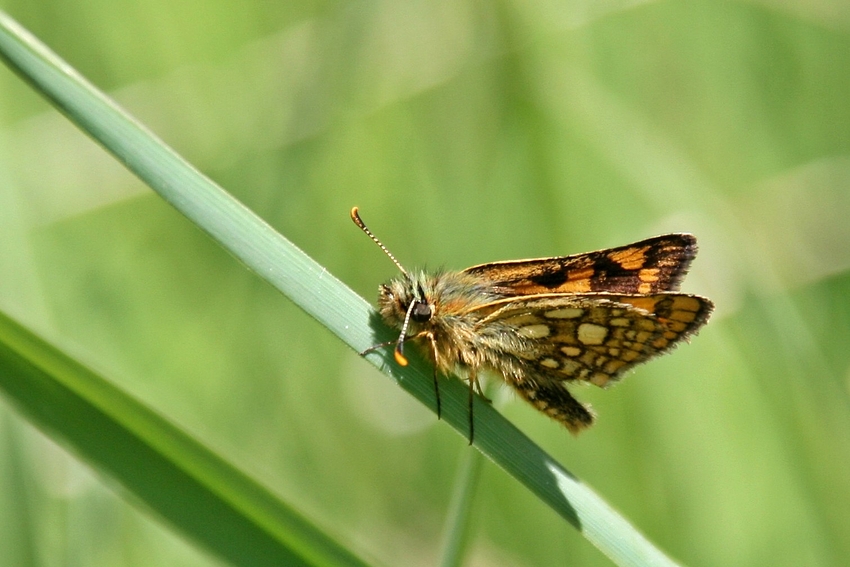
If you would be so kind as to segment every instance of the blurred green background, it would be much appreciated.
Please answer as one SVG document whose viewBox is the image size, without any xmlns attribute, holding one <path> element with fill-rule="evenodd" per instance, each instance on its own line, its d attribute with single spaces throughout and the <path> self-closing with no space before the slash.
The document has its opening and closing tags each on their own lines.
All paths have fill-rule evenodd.
<svg viewBox="0 0 850 567">
<path fill-rule="evenodd" d="M 711 297 L 719 306 L 713 320 L 691 344 L 636 371 L 614 390 L 576 389 L 599 413 L 598 425 L 577 439 L 506 392 L 497 401 L 506 416 L 596 490 L 671 556 L 688 565 L 844 565 L 850 555 L 850 4 L 843 0 L 720 2 L 555 1 L 491 2 L 444 0 L 349 2 L 1 0 L 4 9 L 202 170 L 370 301 L 395 268 L 347 219 L 354 205 L 404 265 L 458 268 L 495 260 L 577 253 L 672 231 L 694 232 L 702 248 L 683 290 Z M 466 442 L 272 289 L 237 264 L 4 68 L 0 83 L 0 308 L 52 339 L 198 437 L 367 558 L 379 564 L 425 566 L 438 561 L 447 508 Z M 0 565 L 219 565 L 210 556 L 116 493 L 114 486 L 46 439 L 0 399 Z M 607 559 L 525 489 L 487 462 L 478 489 L 467 566 L 608 565 Z"/>
</svg>

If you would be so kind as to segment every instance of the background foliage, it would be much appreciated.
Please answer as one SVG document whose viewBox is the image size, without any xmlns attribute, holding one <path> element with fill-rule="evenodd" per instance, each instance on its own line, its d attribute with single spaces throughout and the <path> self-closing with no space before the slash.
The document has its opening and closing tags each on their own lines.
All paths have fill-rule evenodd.
<svg viewBox="0 0 850 567">
<path fill-rule="evenodd" d="M 850 12 L 842 2 L 470 2 L 440 1 L 332 3 L 312 2 L 2 2 L 1 6 L 204 171 L 330 270 L 369 298 L 394 268 L 345 218 L 353 204 L 404 264 L 459 268 L 492 260 L 562 254 L 616 245 L 666 231 L 694 231 L 702 249 L 684 289 L 714 298 L 719 313 L 694 343 L 637 371 L 613 391 L 580 390 L 601 415 L 597 427 L 577 439 L 506 394 L 501 411 L 613 504 L 651 539 L 687 565 L 834 565 L 850 555 L 849 431 L 850 217 Z M 464 442 L 268 286 L 255 279 L 4 69 L 0 84 L 0 307 L 59 343 L 188 430 L 367 556 L 389 565 L 431 565 L 437 559 L 452 485 L 467 448 Z M 107 483 L 58 449 L 3 402 L 0 406 L 0 535 L 0 565 L 214 565 L 214 560 L 114 494 Z M 547 508 L 500 471 L 485 463 L 477 493 L 469 565 L 607 565 L 608 561 Z"/>
</svg>

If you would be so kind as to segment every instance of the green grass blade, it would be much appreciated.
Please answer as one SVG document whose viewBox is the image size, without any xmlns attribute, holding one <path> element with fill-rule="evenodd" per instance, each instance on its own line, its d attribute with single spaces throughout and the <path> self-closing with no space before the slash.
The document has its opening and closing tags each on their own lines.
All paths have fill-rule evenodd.
<svg viewBox="0 0 850 567">
<path fill-rule="evenodd" d="M 122 485 L 177 527 L 236 565 L 365 565 L 361 561 L 268 492 L 151 410 L 107 381 L 0 313 L 0 388 L 36 422 L 73 447 L 77 454 L 120 481 Z"/>
<path fill-rule="evenodd" d="M 390 335 L 374 321 L 374 312 L 366 302 L 228 194 L 188 164 L 74 72 L 67 65 L 25 33 L 5 16 L 0 19 L 0 52 L 7 62 L 53 103 L 163 197 L 262 278 L 269 282 L 358 352 Z M 575 527 L 613 561 L 621 565 L 675 565 L 600 498 L 488 405 L 475 399 L 476 447 L 527 487 Z M 434 397 L 429 367 L 417 358 L 403 370 L 391 364 L 385 353 L 375 352 L 368 359 L 397 380 L 403 388 L 433 409 Z M 456 380 L 442 387 L 443 419 L 464 436 L 467 432 L 466 388 Z"/>
</svg>

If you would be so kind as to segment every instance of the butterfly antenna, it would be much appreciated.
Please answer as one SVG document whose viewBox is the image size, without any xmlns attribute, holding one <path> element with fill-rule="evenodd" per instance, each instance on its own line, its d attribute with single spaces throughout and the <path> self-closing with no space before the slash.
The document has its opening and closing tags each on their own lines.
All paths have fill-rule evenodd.
<svg viewBox="0 0 850 567">
<path fill-rule="evenodd" d="M 351 209 L 350 214 L 351 218 L 356 225 L 379 246 L 398 268 L 403 274 L 407 275 L 407 272 L 394 256 L 368 228 L 359 216 L 358 207 L 355 206 Z M 407 326 L 407 320 L 410 314 L 409 309 L 405 322 L 405 331 Z M 397 348 L 397 352 L 401 351 Z"/>
</svg>

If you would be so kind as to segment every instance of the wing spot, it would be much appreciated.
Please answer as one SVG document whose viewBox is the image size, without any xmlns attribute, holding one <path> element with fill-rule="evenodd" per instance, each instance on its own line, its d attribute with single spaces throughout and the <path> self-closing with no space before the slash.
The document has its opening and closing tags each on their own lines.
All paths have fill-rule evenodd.
<svg viewBox="0 0 850 567">
<path fill-rule="evenodd" d="M 671 310 L 676 311 L 681 310 L 686 311 L 690 311 L 695 313 L 700 311 L 703 305 L 702 301 L 698 298 L 686 295 L 675 295 L 673 299 Z"/>
<path fill-rule="evenodd" d="M 567 278 L 571 281 L 582 280 L 589 280 L 595 275 L 595 271 L 592 267 L 587 268 L 570 270 Z"/>
<path fill-rule="evenodd" d="M 640 248 L 636 247 L 631 247 L 608 254 L 608 258 L 612 261 L 618 263 L 624 270 L 635 270 L 639 269 L 646 264 L 646 253 L 651 246 L 645 246 Z"/>
<path fill-rule="evenodd" d="M 629 327 L 631 323 L 629 319 L 625 318 L 614 318 L 607 323 L 611 326 L 620 327 Z"/>
<path fill-rule="evenodd" d="M 658 277 L 660 270 L 657 268 L 646 268 L 639 271 L 638 278 L 643 282 L 653 283 L 658 281 Z"/>
<path fill-rule="evenodd" d="M 551 369 L 555 369 L 559 368 L 560 364 L 556 359 L 552 358 L 545 358 L 540 361 L 540 365 Z"/>
<path fill-rule="evenodd" d="M 578 318 L 584 314 L 584 309 L 576 308 L 562 308 L 560 309 L 552 310 L 544 313 L 544 316 L 548 318 L 559 319 L 567 319 Z"/>
<path fill-rule="evenodd" d="M 548 337 L 550 333 L 550 329 L 548 325 L 542 324 L 530 324 L 519 328 L 518 333 L 521 337 L 535 339 Z"/>
<path fill-rule="evenodd" d="M 635 341 L 639 343 L 647 343 L 654 334 L 648 331 L 641 331 L 635 336 Z"/>
<path fill-rule="evenodd" d="M 637 308 L 653 314 L 656 310 L 656 307 L 661 298 L 658 296 L 650 296 L 648 297 L 626 297 L 618 298 L 619 301 L 630 304 Z"/>
<path fill-rule="evenodd" d="M 564 346 L 559 349 L 567 356 L 570 357 L 576 357 L 581 355 L 582 351 L 580 348 L 572 346 Z"/>
<path fill-rule="evenodd" d="M 603 343 L 608 334 L 608 330 L 606 327 L 592 323 L 582 323 L 578 328 L 577 336 L 580 342 L 586 345 L 599 345 Z"/>
<path fill-rule="evenodd" d="M 533 324 L 541 320 L 535 315 L 528 313 L 524 314 L 518 315 L 506 318 L 503 322 L 507 325 L 518 328 Z"/>
</svg>

